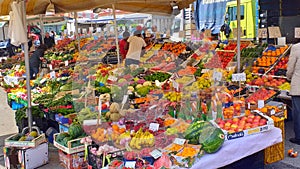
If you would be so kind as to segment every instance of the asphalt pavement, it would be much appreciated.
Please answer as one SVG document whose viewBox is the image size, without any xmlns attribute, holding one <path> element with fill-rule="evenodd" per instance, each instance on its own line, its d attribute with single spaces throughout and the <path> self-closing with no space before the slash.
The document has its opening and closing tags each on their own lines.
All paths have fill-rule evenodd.
<svg viewBox="0 0 300 169">
<path fill-rule="evenodd" d="M 4 144 L 4 139 L 13 134 L 17 132 L 17 127 L 15 123 L 14 117 L 14 113 L 8 105 L 7 106 L 6 99 L 6 94 L 1 88 L 0 90 L 0 97 L 2 101 L 1 103 L 0 101 L 0 111 L 2 114 L 0 120 L 0 169 L 5 169 L 4 165 L 4 161 L 2 149 Z M 300 156 L 296 158 L 292 158 L 287 156 L 286 153 L 288 149 L 294 148 L 294 150 L 299 152 L 300 154 L 300 145 L 293 144 L 288 141 L 288 139 L 294 136 L 293 129 L 293 125 L 292 121 L 286 121 L 285 126 L 285 156 L 284 160 L 271 164 L 265 166 L 265 169 L 300 169 Z M 61 166 L 59 162 L 58 151 L 53 145 L 49 144 L 49 163 L 45 165 L 38 168 L 39 169 L 62 169 L 65 168 Z"/>
</svg>

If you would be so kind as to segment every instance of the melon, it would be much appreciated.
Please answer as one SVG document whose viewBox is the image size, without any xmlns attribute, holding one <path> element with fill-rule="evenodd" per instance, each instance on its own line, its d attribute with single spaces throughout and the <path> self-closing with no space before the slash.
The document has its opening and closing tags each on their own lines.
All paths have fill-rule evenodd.
<svg viewBox="0 0 300 169">
<path fill-rule="evenodd" d="M 220 128 L 217 128 L 212 126 L 208 126 L 203 128 L 201 133 L 199 137 L 199 142 L 202 146 L 202 149 L 207 153 L 214 153 L 218 151 L 222 146 L 224 142 L 225 136 L 223 132 Z"/>
</svg>

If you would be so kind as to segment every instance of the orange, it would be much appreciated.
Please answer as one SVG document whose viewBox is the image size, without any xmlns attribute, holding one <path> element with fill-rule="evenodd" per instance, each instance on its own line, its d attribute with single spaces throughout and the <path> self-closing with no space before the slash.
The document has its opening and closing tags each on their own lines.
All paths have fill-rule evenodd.
<svg viewBox="0 0 300 169">
<path fill-rule="evenodd" d="M 112 128 L 114 131 L 119 131 L 119 126 L 115 124 L 114 125 L 113 123 Z"/>
<path fill-rule="evenodd" d="M 120 128 L 119 131 L 119 133 L 123 133 L 127 130 L 124 128 Z"/>
</svg>

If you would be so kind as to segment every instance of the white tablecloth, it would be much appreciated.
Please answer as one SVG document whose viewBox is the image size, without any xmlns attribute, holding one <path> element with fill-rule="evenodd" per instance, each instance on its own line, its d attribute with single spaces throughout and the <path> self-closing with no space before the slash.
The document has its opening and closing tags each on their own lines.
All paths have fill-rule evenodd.
<svg viewBox="0 0 300 169">
<path fill-rule="evenodd" d="M 272 130 L 248 136 L 246 136 L 242 138 L 238 138 L 233 140 L 225 141 L 221 149 L 217 152 L 213 154 L 206 154 L 195 162 L 195 163 L 191 169 L 214 169 L 222 167 L 230 164 L 239 160 L 243 158 L 251 155 L 264 149 L 277 143 L 282 142 L 282 133 L 281 129 L 275 127 Z"/>
</svg>

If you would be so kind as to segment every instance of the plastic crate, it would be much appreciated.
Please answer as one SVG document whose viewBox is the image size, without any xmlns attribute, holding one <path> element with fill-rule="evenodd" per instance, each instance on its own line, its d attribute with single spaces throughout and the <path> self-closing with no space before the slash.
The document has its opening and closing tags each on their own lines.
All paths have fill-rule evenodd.
<svg viewBox="0 0 300 169">
<path fill-rule="evenodd" d="M 82 140 L 80 139 L 82 138 L 75 139 L 68 141 L 67 146 L 66 148 L 65 146 L 60 144 L 61 143 L 56 142 L 56 137 L 61 133 L 55 133 L 54 136 L 53 143 L 55 147 L 59 149 L 68 154 L 72 154 L 84 151 L 85 149 L 85 145 L 83 144 L 80 145 L 75 147 L 72 147 L 72 143 L 78 141 Z"/>
<path fill-rule="evenodd" d="M 88 167 L 86 163 L 84 161 L 84 151 L 71 154 L 68 154 L 60 150 L 58 150 L 59 160 L 60 164 L 66 168 L 67 169 L 87 169 Z"/>
<path fill-rule="evenodd" d="M 285 137 L 285 127 L 284 120 L 282 120 L 278 122 L 274 122 L 274 126 L 280 128 L 282 131 L 282 139 L 283 141 L 267 148 L 264 151 L 264 163 L 266 164 L 270 164 L 284 159 L 285 155 L 285 151 L 284 153 L 285 147 L 285 141 L 284 143 Z"/>
<path fill-rule="evenodd" d="M 91 147 L 92 148 L 97 148 L 98 150 L 99 146 L 95 144 L 96 145 L 90 145 L 87 147 L 88 153 L 87 159 L 88 161 L 88 166 L 89 164 L 90 168 L 95 169 L 100 169 L 102 168 L 103 160 L 103 156 L 101 155 L 95 155 L 90 152 Z M 123 159 L 123 155 L 125 151 L 126 150 L 122 150 L 118 151 L 109 153 L 107 154 L 112 156 L 111 157 L 110 160 L 112 161 L 114 159 L 121 159 L 119 160 Z M 105 166 L 108 165 L 107 159 L 104 164 Z"/>
</svg>

